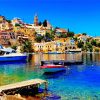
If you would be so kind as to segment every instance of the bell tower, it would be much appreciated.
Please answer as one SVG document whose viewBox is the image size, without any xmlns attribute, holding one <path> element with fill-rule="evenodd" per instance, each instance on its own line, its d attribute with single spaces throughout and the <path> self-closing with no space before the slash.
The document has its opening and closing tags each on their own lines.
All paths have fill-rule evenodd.
<svg viewBox="0 0 100 100">
<path fill-rule="evenodd" d="M 34 26 L 38 26 L 38 18 L 37 13 L 34 17 Z"/>
</svg>

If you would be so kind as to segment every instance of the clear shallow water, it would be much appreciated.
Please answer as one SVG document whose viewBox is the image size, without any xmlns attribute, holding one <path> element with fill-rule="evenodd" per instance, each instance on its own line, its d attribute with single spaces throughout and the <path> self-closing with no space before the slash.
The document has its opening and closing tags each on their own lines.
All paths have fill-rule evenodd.
<svg viewBox="0 0 100 100">
<path fill-rule="evenodd" d="M 34 55 L 33 55 L 29 63 L 24 62 L 8 63 L 0 63 L 0 85 L 6 85 L 4 84 L 14 83 L 20 81 L 36 78 L 40 78 L 45 79 L 48 81 L 49 81 L 49 90 L 54 93 L 59 95 L 62 96 L 62 100 L 100 100 L 100 54 L 82 54 L 84 55 L 78 54 L 65 54 L 51 55 L 43 54 L 45 55 L 40 54 L 36 54 Z M 43 71 L 39 69 L 40 60 L 56 60 L 54 59 L 59 59 L 59 60 L 63 59 L 70 60 L 78 60 L 83 59 L 84 63 L 81 65 L 75 65 L 69 66 L 65 69 L 67 70 L 62 72 L 47 75 L 43 74 Z"/>
</svg>

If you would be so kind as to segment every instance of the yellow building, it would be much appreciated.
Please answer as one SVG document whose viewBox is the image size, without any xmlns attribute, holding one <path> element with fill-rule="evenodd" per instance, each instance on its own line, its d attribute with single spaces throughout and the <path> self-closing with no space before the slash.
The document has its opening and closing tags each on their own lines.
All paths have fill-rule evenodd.
<svg viewBox="0 0 100 100">
<path fill-rule="evenodd" d="M 55 52 L 64 53 L 65 51 L 66 42 L 62 42 L 52 41 L 52 42 L 38 43 L 34 43 L 34 46 L 33 47 L 35 52 L 44 52 L 42 53 Z"/>
<path fill-rule="evenodd" d="M 42 52 L 46 53 L 50 51 L 55 51 L 56 50 L 56 46 L 54 40 L 53 42 L 49 42 L 39 43 L 34 43 L 34 47 L 33 45 L 34 49 L 34 51 L 37 52 Z"/>
</svg>

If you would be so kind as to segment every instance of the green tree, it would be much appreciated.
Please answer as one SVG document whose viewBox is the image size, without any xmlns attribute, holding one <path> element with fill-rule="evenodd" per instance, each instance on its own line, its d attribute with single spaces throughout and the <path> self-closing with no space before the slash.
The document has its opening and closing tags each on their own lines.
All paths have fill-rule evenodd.
<svg viewBox="0 0 100 100">
<path fill-rule="evenodd" d="M 28 53 L 33 52 L 32 45 L 30 41 L 28 40 L 27 40 L 23 42 L 22 48 L 22 52 L 27 52 Z"/>
<path fill-rule="evenodd" d="M 21 25 L 17 23 L 16 22 L 15 27 L 20 26 L 21 26 Z"/>
<path fill-rule="evenodd" d="M 48 38 L 50 37 L 50 33 L 46 32 L 45 37 L 49 37 Z"/>
<path fill-rule="evenodd" d="M 73 37 L 74 41 L 78 41 L 78 38 L 77 37 Z"/>
<path fill-rule="evenodd" d="M 82 48 L 83 51 L 88 51 L 88 48 L 85 44 Z"/>
<path fill-rule="evenodd" d="M 35 39 L 36 42 L 41 42 L 43 40 L 44 36 L 36 36 Z"/>
<path fill-rule="evenodd" d="M 53 33 L 49 33 L 47 31 L 44 37 L 45 41 L 48 42 L 52 40 L 54 40 L 54 34 Z"/>
<path fill-rule="evenodd" d="M 67 32 L 67 37 L 73 37 L 75 33 L 73 32 Z"/>
<path fill-rule="evenodd" d="M 9 23 L 11 23 L 11 20 L 5 20 Z"/>
<path fill-rule="evenodd" d="M 87 35 L 87 33 L 82 33 L 82 35 Z"/>
<path fill-rule="evenodd" d="M 39 22 L 38 25 L 41 26 L 42 24 L 42 22 Z"/>
<path fill-rule="evenodd" d="M 91 43 L 93 46 L 97 46 L 97 44 L 96 40 L 92 40 Z"/>
<path fill-rule="evenodd" d="M 18 48 L 16 47 L 18 46 L 14 45 L 10 47 L 15 50 Z"/>
<path fill-rule="evenodd" d="M 83 48 L 84 44 L 84 42 L 80 41 L 79 40 L 77 44 L 78 48 Z"/>
<path fill-rule="evenodd" d="M 53 31 L 51 28 L 50 33 L 51 34 L 55 35 L 55 28 Z"/>
<path fill-rule="evenodd" d="M 91 43 L 89 42 L 86 43 L 86 44 L 88 48 L 88 51 L 92 52 L 93 51 L 93 47 Z"/>
<path fill-rule="evenodd" d="M 54 36 L 55 38 L 54 34 L 50 34 L 52 35 L 50 36 L 51 40 L 54 40 Z"/>
<path fill-rule="evenodd" d="M 44 20 L 43 25 L 45 27 L 47 27 L 47 20 Z"/>
<path fill-rule="evenodd" d="M 60 34 L 59 38 L 67 38 L 67 35 L 62 33 L 63 34 Z"/>
</svg>

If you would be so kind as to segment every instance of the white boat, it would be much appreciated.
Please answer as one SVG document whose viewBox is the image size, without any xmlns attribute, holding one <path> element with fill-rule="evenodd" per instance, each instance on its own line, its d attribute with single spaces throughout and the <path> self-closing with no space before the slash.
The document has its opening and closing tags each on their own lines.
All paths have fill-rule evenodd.
<svg viewBox="0 0 100 100">
<path fill-rule="evenodd" d="M 17 52 L 13 49 L 9 48 L 2 48 L 1 50 L 0 48 L 1 53 L 0 58 L 0 62 L 7 61 L 23 61 L 27 60 L 27 54 L 21 53 L 15 53 Z"/>
<path fill-rule="evenodd" d="M 62 52 L 56 51 L 50 51 L 46 53 L 43 54 L 62 54 Z"/>
<path fill-rule="evenodd" d="M 75 53 L 82 52 L 82 50 L 80 49 L 69 49 L 64 52 L 69 53 Z"/>
</svg>

